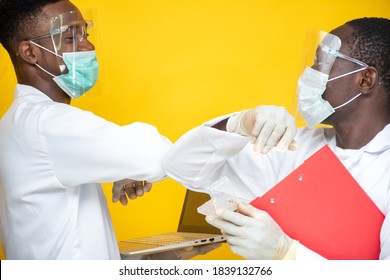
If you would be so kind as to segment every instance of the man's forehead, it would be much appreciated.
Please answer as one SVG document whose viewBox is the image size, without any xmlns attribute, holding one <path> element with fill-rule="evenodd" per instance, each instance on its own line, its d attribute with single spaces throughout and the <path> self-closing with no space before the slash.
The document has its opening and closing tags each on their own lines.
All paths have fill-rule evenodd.
<svg viewBox="0 0 390 280">
<path fill-rule="evenodd" d="M 349 42 L 353 32 L 353 28 L 351 26 L 345 25 L 343 25 L 335 29 L 330 32 L 331 34 L 335 35 L 340 38 L 341 42 L 341 47 L 340 51 L 343 52 L 348 51 L 348 53 L 350 49 Z"/>
<path fill-rule="evenodd" d="M 45 15 L 49 20 L 61 14 L 63 14 L 72 11 L 79 11 L 77 7 L 72 3 L 69 1 L 64 0 L 66 1 L 61 1 L 54 3 L 46 5 L 42 10 Z M 81 13 L 77 13 L 77 14 L 80 18 L 78 19 L 83 20 Z"/>
</svg>

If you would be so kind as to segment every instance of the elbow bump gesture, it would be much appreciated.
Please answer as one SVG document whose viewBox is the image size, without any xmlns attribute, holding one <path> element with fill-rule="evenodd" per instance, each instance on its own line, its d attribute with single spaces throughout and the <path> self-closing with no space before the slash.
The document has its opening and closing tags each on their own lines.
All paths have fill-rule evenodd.
<svg viewBox="0 0 390 280">
<path fill-rule="evenodd" d="M 253 109 L 240 112 L 230 117 L 227 124 L 227 131 L 236 133 L 250 137 L 253 144 L 255 152 L 264 153 L 264 154 L 268 152 L 274 147 L 281 151 L 292 150 L 297 150 L 297 144 L 294 139 L 296 132 L 295 118 L 287 112 L 287 111 L 284 107 L 272 106 L 260 106 Z"/>
</svg>

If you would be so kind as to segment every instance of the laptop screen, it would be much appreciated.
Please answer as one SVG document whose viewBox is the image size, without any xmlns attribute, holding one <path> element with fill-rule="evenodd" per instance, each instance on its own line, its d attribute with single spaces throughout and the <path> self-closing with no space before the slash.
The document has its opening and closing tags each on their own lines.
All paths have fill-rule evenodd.
<svg viewBox="0 0 390 280">
<path fill-rule="evenodd" d="M 189 232 L 204 233 L 221 234 L 219 230 L 209 224 L 205 221 L 205 216 L 197 212 L 197 208 L 204 203 L 210 199 L 209 195 L 204 193 L 196 192 L 187 189 L 184 201 L 182 210 L 179 224 L 178 229 L 179 232 Z"/>
</svg>

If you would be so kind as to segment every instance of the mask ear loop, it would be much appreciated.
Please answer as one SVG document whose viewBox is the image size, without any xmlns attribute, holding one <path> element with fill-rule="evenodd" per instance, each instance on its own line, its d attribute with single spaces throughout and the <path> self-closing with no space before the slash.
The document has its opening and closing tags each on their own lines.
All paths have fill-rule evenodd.
<svg viewBox="0 0 390 280">
<path fill-rule="evenodd" d="M 57 77 L 51 73 L 36 63 L 34 64 L 43 71 L 48 74 L 54 78 Z"/>
<path fill-rule="evenodd" d="M 55 52 L 54 52 L 49 49 L 38 44 L 33 41 L 30 40 L 29 42 L 35 45 L 40 48 L 45 50 L 51 53 L 56 56 L 61 57 L 59 58 L 63 58 L 63 57 Z"/>
<path fill-rule="evenodd" d="M 350 75 L 357 72 L 362 71 L 368 68 L 366 67 L 359 69 L 343 74 L 339 76 L 333 77 L 335 78 L 328 79 L 328 82 L 344 77 L 348 75 Z"/>
<path fill-rule="evenodd" d="M 355 70 L 339 76 L 333 78 L 328 80 L 328 82 L 332 81 L 336 79 L 341 78 L 348 75 L 367 69 L 367 67 L 363 67 L 365 68 Z M 358 94 L 354 97 L 340 105 L 332 108 L 334 109 L 335 110 L 336 110 L 342 107 L 343 107 L 351 102 L 357 98 L 363 93 L 359 92 L 359 94 Z"/>
<path fill-rule="evenodd" d="M 55 52 L 51 51 L 51 50 L 36 43 L 30 40 L 29 42 L 35 45 L 40 48 L 45 50 L 54 55 L 63 59 L 63 56 L 60 55 Z M 60 71 L 63 73 L 66 68 L 67 67 L 63 64 L 59 64 Z M 54 77 L 55 77 L 54 75 L 45 70 L 40 66 L 36 63 L 34 64 L 44 71 Z"/>
<path fill-rule="evenodd" d="M 363 94 L 361 93 L 358 94 L 354 97 L 342 104 L 338 106 L 332 108 L 335 110 L 336 110 L 348 104 L 357 98 L 361 95 Z"/>
</svg>

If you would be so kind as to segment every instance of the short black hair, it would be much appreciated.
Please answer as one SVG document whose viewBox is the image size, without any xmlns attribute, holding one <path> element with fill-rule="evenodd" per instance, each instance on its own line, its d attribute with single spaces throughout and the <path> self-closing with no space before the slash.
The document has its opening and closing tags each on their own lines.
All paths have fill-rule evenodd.
<svg viewBox="0 0 390 280">
<path fill-rule="evenodd" d="M 12 51 L 12 47 L 16 45 L 17 42 L 37 36 L 36 31 L 36 26 L 38 22 L 38 15 L 42 12 L 42 8 L 49 4 L 58 2 L 63 0 L 0 0 L 0 42 L 10 55 L 13 55 Z"/>
<path fill-rule="evenodd" d="M 351 42 L 348 42 L 351 47 L 351 56 L 366 63 L 367 64 L 376 68 L 379 75 L 380 81 L 384 86 L 386 92 L 389 96 L 389 105 L 390 103 L 390 20 L 386 18 L 368 17 L 348 21 L 346 25 L 351 26 L 354 30 L 352 36 Z"/>
</svg>

